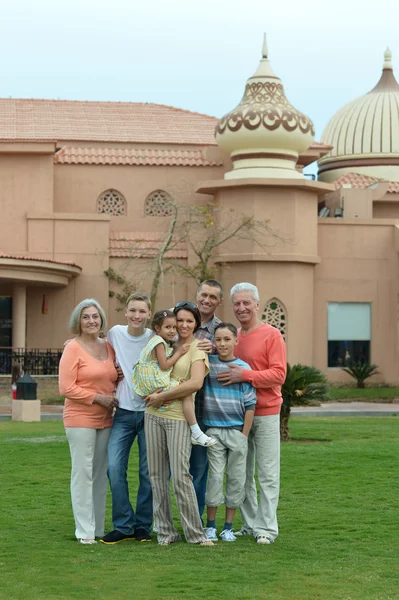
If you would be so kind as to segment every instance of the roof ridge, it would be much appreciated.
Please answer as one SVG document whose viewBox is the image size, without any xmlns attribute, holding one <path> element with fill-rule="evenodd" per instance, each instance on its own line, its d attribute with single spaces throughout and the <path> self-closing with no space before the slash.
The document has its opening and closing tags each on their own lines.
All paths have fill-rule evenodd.
<svg viewBox="0 0 399 600">
<path fill-rule="evenodd" d="M 127 105 L 135 105 L 148 106 L 161 107 L 185 113 L 193 114 L 211 119 L 217 119 L 217 117 L 212 115 L 178 107 L 162 103 L 148 102 L 122 101 L 98 100 L 89 100 L 49 98 L 14 98 L 0 97 L 0 101 L 7 101 L 11 100 L 21 102 L 40 102 L 71 103 L 94 104 Z"/>
<path fill-rule="evenodd" d="M 31 256 L 25 256 L 27 255 L 20 256 L 2 252 L 0 252 L 0 258 L 10 259 L 15 260 L 26 260 L 43 262 L 47 262 L 51 263 L 64 265 L 73 266 L 80 268 L 76 263 L 69 261 L 60 261 L 53 259 Z"/>
</svg>

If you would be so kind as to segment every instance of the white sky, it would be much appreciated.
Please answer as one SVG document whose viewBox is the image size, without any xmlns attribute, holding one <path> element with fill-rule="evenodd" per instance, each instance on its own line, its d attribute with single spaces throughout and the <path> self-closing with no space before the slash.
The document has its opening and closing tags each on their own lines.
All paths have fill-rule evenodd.
<svg viewBox="0 0 399 600">
<path fill-rule="evenodd" d="M 399 1 L 389 0 L 379 3 L 356 0 L 284 0 L 253 0 L 249 2 L 231 0 L 0 0 L 0 97 L 41 98 L 151 102 L 171 105 L 220 117 L 237 105 L 241 98 L 247 78 L 256 70 L 261 54 L 263 31 L 268 34 L 269 56 L 274 72 L 282 78 L 289 101 L 313 119 L 318 140 L 329 119 L 343 104 L 371 89 L 380 77 L 384 50 L 388 44 L 393 52 L 393 61 L 399 79 L 399 37 L 398 33 Z"/>
</svg>

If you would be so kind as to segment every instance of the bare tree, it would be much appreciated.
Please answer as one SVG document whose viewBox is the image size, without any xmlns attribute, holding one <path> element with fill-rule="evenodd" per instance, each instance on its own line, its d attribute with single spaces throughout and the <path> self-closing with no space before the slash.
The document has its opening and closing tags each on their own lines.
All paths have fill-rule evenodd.
<svg viewBox="0 0 399 600">
<path fill-rule="evenodd" d="M 216 271 L 215 260 L 217 251 L 232 241 L 249 241 L 267 251 L 270 245 L 283 238 L 271 229 L 267 220 L 261 221 L 243 214 L 239 214 L 234 210 L 220 207 L 216 202 L 209 202 L 205 205 L 189 207 L 187 219 L 180 226 L 180 236 L 191 249 L 196 259 L 195 264 L 188 265 L 175 264 L 175 270 L 195 280 L 198 285 L 202 281 L 215 277 Z"/>
<path fill-rule="evenodd" d="M 165 270 L 166 253 L 176 245 L 176 240 L 174 239 L 174 235 L 177 224 L 179 213 L 179 207 L 174 202 L 170 202 L 172 209 L 172 216 L 169 227 L 166 233 L 165 237 L 158 254 L 155 259 L 155 269 L 151 289 L 151 302 L 154 307 L 155 305 L 159 286 L 163 278 Z"/>
<path fill-rule="evenodd" d="M 152 277 L 151 292 L 151 301 L 155 305 L 159 287 L 166 273 L 171 272 L 193 279 L 197 284 L 204 280 L 214 278 L 218 268 L 215 260 L 220 249 L 238 241 L 248 241 L 268 252 L 271 245 L 282 239 L 277 233 L 271 229 L 267 220 L 258 220 L 253 217 L 238 213 L 234 210 L 221 207 L 214 201 L 209 202 L 204 205 L 191 205 L 170 200 L 172 215 L 166 232 L 159 248 L 153 250 L 152 256 L 143 262 L 142 267 L 147 278 Z M 130 289 L 136 288 L 137 284 L 131 282 L 119 273 L 109 269 L 106 273 L 108 277 L 123 287 L 122 293 L 116 294 L 118 300 L 122 303 Z M 172 251 L 176 249 L 183 241 L 190 250 L 195 258 L 195 263 L 188 259 L 185 264 L 171 256 Z M 184 191 L 183 187 L 183 192 L 174 190 L 171 195 L 182 198 Z M 131 255 L 137 257 L 134 250 Z"/>
</svg>

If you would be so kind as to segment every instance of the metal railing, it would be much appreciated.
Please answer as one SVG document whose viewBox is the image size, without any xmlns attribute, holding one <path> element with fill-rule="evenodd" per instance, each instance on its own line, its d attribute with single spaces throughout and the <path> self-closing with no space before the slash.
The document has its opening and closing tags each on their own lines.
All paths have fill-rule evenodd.
<svg viewBox="0 0 399 600">
<path fill-rule="evenodd" d="M 13 368 L 20 366 L 22 371 L 27 372 L 31 375 L 58 375 L 58 369 L 59 363 L 63 350 L 59 349 L 18 348 L 5 347 L 0 347 L 0 375 L 11 375 Z"/>
</svg>

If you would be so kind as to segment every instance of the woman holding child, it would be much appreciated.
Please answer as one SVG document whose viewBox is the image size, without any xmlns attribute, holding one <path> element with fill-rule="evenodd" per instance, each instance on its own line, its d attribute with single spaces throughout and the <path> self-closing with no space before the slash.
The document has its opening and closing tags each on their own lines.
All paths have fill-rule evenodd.
<svg viewBox="0 0 399 600">
<path fill-rule="evenodd" d="M 154 516 L 157 523 L 159 544 L 167 545 L 179 540 L 179 535 L 173 523 L 172 518 L 169 478 L 169 466 L 171 472 L 174 492 L 182 525 L 187 542 L 207 546 L 214 544 L 206 538 L 199 514 L 197 501 L 189 470 L 189 463 L 191 451 L 191 432 L 183 411 L 183 399 L 194 394 L 202 387 L 205 376 L 208 371 L 208 355 L 198 348 L 198 343 L 194 338 L 194 334 L 201 324 L 200 314 L 196 305 L 190 302 L 179 302 L 173 312 L 176 317 L 178 338 L 178 346 L 185 346 L 186 352 L 181 354 L 174 364 L 171 376 L 182 383 L 164 391 L 152 393 L 148 397 L 145 419 L 145 427 L 149 470 L 153 493 Z"/>
</svg>

